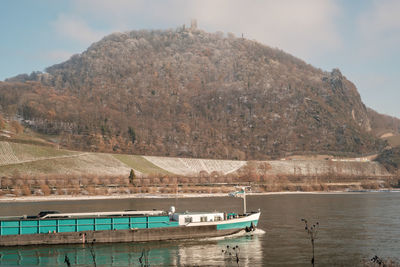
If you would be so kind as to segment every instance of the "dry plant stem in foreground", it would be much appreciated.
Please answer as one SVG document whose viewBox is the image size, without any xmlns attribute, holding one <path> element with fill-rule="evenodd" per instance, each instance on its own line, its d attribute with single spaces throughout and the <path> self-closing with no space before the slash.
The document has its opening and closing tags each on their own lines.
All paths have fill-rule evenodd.
<svg viewBox="0 0 400 267">
<path fill-rule="evenodd" d="M 307 220 L 305 219 L 301 219 L 305 224 L 305 230 L 306 230 L 308 235 L 309 235 L 312 247 L 312 258 L 311 260 L 312 266 L 315 266 L 314 247 L 314 243 L 317 236 L 318 231 L 319 227 L 319 223 L 317 221 L 316 224 L 309 226 Z"/>
</svg>

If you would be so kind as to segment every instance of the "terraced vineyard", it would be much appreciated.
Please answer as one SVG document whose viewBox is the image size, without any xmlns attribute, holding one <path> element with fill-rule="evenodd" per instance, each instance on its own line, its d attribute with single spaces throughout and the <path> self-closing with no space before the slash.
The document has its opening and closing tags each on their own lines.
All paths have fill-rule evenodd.
<svg viewBox="0 0 400 267">
<path fill-rule="evenodd" d="M 60 150 L 52 147 L 49 147 L 5 142 L 0 142 L 0 175 L 9 175 L 16 172 L 30 174 L 91 174 L 114 175 L 119 175 L 129 173 L 130 169 L 129 167 L 109 154 L 80 152 L 64 150 Z"/>
<path fill-rule="evenodd" d="M 46 160 L 48 159 L 69 156 L 77 155 L 79 153 L 65 150 L 58 150 L 51 147 L 37 146 L 35 145 L 21 144 L 6 142 L 2 141 L 4 142 L 0 142 L 0 166 L 3 165 L 22 163 L 44 159 Z"/>
<path fill-rule="evenodd" d="M 50 147 L 4 142 L 0 142 L 0 176 L 12 175 L 16 172 L 23 174 L 70 174 L 75 175 L 86 174 L 128 176 L 131 169 L 135 170 L 136 175 L 141 176 L 150 174 L 196 176 L 203 171 L 208 173 L 217 172 L 224 174 L 233 173 L 246 165 L 246 161 L 221 160 L 165 157 L 113 154 L 81 152 L 58 149 Z M 288 160 L 266 161 L 271 167 L 267 172 L 272 175 L 284 174 L 289 175 L 319 175 L 324 174 L 354 175 L 387 176 L 388 172 L 383 166 L 376 162 L 359 162 L 349 159 L 345 161 L 317 160 Z"/>
<path fill-rule="evenodd" d="M 114 157 L 126 165 L 135 170 L 136 174 L 173 174 L 163 169 L 158 166 L 155 165 L 142 156 L 134 155 L 117 154 L 113 154 L 113 158 Z"/>
<path fill-rule="evenodd" d="M 215 171 L 220 173 L 226 174 L 234 172 L 246 164 L 246 161 L 219 160 L 202 159 L 182 158 L 162 157 L 148 156 L 144 156 L 145 160 L 146 159 L 155 165 L 169 172 L 181 175 L 186 175 L 190 176 L 199 174 L 199 172 L 204 171 L 211 173 Z"/>
<path fill-rule="evenodd" d="M 368 161 L 367 162 L 351 161 L 341 161 L 319 160 L 293 160 L 281 161 L 268 161 L 271 167 L 271 168 L 268 172 L 271 174 L 283 174 L 307 176 L 319 175 L 324 174 L 328 174 L 358 176 L 370 175 L 373 176 L 385 176 L 389 175 L 386 169 L 380 164 L 376 162 L 372 162 Z"/>
<path fill-rule="evenodd" d="M 10 144 L 11 143 L 5 142 L 0 142 L 0 165 L 3 165 L 15 163 L 19 162 L 19 160 L 17 156 L 15 154 L 13 149 Z"/>
</svg>

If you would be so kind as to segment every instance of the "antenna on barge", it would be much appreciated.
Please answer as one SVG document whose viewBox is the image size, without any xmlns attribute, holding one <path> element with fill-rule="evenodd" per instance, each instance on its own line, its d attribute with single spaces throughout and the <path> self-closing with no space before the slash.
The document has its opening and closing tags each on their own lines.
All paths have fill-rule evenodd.
<svg viewBox="0 0 400 267">
<path fill-rule="evenodd" d="M 241 187 L 238 187 L 242 189 L 239 191 L 233 192 L 229 194 L 229 196 L 238 197 L 244 198 L 243 199 L 243 214 L 245 214 L 247 213 L 246 206 L 247 206 L 246 199 L 246 188 L 250 189 L 250 186 L 245 186 Z"/>
</svg>

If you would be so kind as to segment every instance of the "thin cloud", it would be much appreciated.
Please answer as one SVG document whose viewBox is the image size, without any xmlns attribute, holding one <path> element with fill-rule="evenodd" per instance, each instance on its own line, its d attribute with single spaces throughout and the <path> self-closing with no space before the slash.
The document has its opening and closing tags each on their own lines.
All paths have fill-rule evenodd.
<svg viewBox="0 0 400 267">
<path fill-rule="evenodd" d="M 194 12 L 200 20 L 209 25 L 214 25 L 219 28 L 224 29 L 229 29 L 239 34 L 243 33 L 251 39 L 255 39 L 270 46 L 278 47 L 292 53 L 297 56 L 305 57 L 309 57 L 318 52 L 324 53 L 340 47 L 341 43 L 341 38 L 336 29 L 335 22 L 339 14 L 339 7 L 332 1 L 309 0 L 305 1 L 294 1 L 290 0 L 282 1 L 229 1 L 219 1 L 217 6 L 214 1 L 203 1 L 194 8 Z"/>
<path fill-rule="evenodd" d="M 381 113 L 383 113 L 400 118 L 400 112 L 398 108 L 398 99 L 400 99 L 400 91 L 393 88 L 393 84 L 396 84 L 398 79 L 397 77 L 389 74 L 384 73 L 380 74 L 374 73 L 365 73 L 367 74 L 355 75 L 355 77 L 357 80 L 357 85 L 362 88 L 363 94 L 361 94 L 362 99 L 372 108 Z"/>
<path fill-rule="evenodd" d="M 122 0 L 111 1 L 101 0 L 74 0 L 74 11 L 82 16 L 109 23 L 108 27 L 117 31 L 139 29 L 145 25 L 164 25 L 165 28 L 174 27 L 189 23 L 190 18 L 196 18 L 200 28 L 210 31 L 232 32 L 239 36 L 243 33 L 246 38 L 254 39 L 267 45 L 280 48 L 300 57 L 309 58 L 317 54 L 327 53 L 340 47 L 342 42 L 335 24 L 340 14 L 340 9 L 335 0 L 283 0 L 279 1 L 271 0 L 260 1 L 256 0 L 251 1 L 233 0 L 203 0 L 199 1 L 195 0 L 190 1 L 186 0 L 154 1 L 150 2 L 141 0 L 134 1 Z"/>
<path fill-rule="evenodd" d="M 70 58 L 73 54 L 72 52 L 63 50 L 51 50 L 53 51 L 46 52 L 43 56 L 47 59 L 53 62 L 59 62 L 64 61 Z"/>
<path fill-rule="evenodd" d="M 363 43 L 363 47 L 362 51 L 365 56 L 365 54 L 379 56 L 391 54 L 391 51 L 395 50 L 397 51 L 400 44 L 400 1 L 394 0 L 383 0 L 379 1 L 374 1 L 370 8 L 358 17 L 358 27 Z"/>
<path fill-rule="evenodd" d="M 400 30 L 400 20 L 399 16 L 400 8 L 400 2 L 397 0 L 383 0 L 379 1 L 374 1 L 370 9 L 361 16 L 359 20 L 361 28 L 364 34 L 368 35 L 373 34 L 384 34 L 393 30 L 398 31 Z"/>
<path fill-rule="evenodd" d="M 82 44 L 87 45 L 99 40 L 105 35 L 105 33 L 93 29 L 82 19 L 71 15 L 67 15 L 61 14 L 53 24 L 54 29 L 58 35 L 64 38 L 81 43 Z"/>
</svg>

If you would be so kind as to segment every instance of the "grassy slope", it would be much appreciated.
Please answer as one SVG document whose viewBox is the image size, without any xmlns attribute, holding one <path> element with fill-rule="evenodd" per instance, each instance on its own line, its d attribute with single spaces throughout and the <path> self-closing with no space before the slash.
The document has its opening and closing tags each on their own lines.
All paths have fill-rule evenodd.
<svg viewBox="0 0 400 267">
<path fill-rule="evenodd" d="M 11 137 L 7 138 L 0 136 L 0 141 L 13 142 L 15 143 L 28 144 L 53 147 L 56 145 L 53 141 L 58 139 L 58 136 L 49 135 L 36 133 L 36 132 L 28 128 L 24 128 L 22 132 L 18 133 L 16 133 L 14 128 L 7 122 L 5 124 L 5 128 L 1 130 L 5 130 L 11 133 Z"/>
<path fill-rule="evenodd" d="M 385 139 L 387 140 L 392 147 L 395 147 L 400 146 L 400 135 L 395 135 L 397 136 L 392 136 L 384 138 Z"/>
<path fill-rule="evenodd" d="M 139 172 L 145 174 L 172 174 L 158 165 L 156 165 L 142 156 L 118 154 L 94 153 L 80 152 L 57 149 L 55 147 L 31 145 L 16 143 L 6 143 L 11 149 L 0 150 L 1 156 L 6 159 L 0 167 L 0 177 L 16 174 L 16 173 L 36 175 L 45 174 L 72 174 L 76 175 L 83 174 L 110 175 L 129 175 L 130 169 L 134 169 Z M 273 164 L 286 165 L 275 169 L 282 172 L 284 167 L 289 168 L 286 173 L 293 173 L 293 162 L 277 161 Z M 334 163 L 322 161 L 323 165 L 330 163 L 336 166 L 337 164 L 344 165 L 340 168 L 349 169 L 359 169 L 351 166 L 359 163 L 349 162 L 336 162 Z M 311 163 L 307 162 L 301 165 L 301 161 L 293 161 L 300 167 L 306 171 Z M 194 164 L 199 162 L 190 159 L 186 164 L 188 168 L 195 167 Z M 371 170 L 373 164 L 364 163 L 366 172 Z M 320 161 L 316 166 L 322 165 Z M 7 163 L 7 157 L 11 159 Z M 172 158 L 168 158 L 169 162 Z M 269 172 L 273 173 L 273 169 Z"/>
<path fill-rule="evenodd" d="M 16 156 L 21 160 L 27 160 L 48 157 L 55 157 L 71 155 L 77 154 L 79 153 L 71 151 L 65 150 L 56 149 L 53 147 L 43 146 L 24 144 L 10 143 L 11 146 Z"/>
<path fill-rule="evenodd" d="M 71 162 L 71 160 L 63 160 L 62 162 L 58 159 L 48 159 L 46 160 L 41 160 L 29 162 L 12 164 L 0 166 L 0 173 L 3 175 L 10 175 L 18 173 L 21 174 L 48 174 L 61 173 L 66 168 L 71 168 L 74 166 L 74 162 Z M 63 167 L 61 169 L 59 163 L 62 163 Z"/>
<path fill-rule="evenodd" d="M 0 173 L 3 175 L 11 175 L 16 173 L 25 174 L 82 174 L 115 175 L 128 175 L 130 170 L 127 166 L 110 155 L 106 154 L 83 153 L 85 154 L 80 154 L 63 157 L 44 159 L 38 159 L 34 161 L 11 164 L 0 166 Z"/>
<path fill-rule="evenodd" d="M 98 153 L 87 153 L 57 149 L 52 146 L 41 146 L 28 144 L 14 143 L 8 142 L 11 149 L 8 153 L 14 158 L 18 158 L 17 162 L 8 162 L 10 164 L 0 165 L 0 176 L 5 175 L 12 175 L 17 173 L 24 174 L 79 174 L 90 173 L 94 174 L 121 175 L 129 174 L 130 169 L 132 168 L 142 173 L 147 174 L 157 173 L 158 174 L 170 174 L 170 173 L 156 166 L 141 156 L 131 155 L 125 155 Z"/>
<path fill-rule="evenodd" d="M 141 156 L 134 155 L 114 154 L 113 153 L 113 157 L 114 157 L 128 166 L 143 173 L 148 174 L 156 173 L 159 174 L 172 174 L 167 171 L 158 167 Z"/>
<path fill-rule="evenodd" d="M 98 153 L 88 153 L 58 149 L 56 143 L 59 136 L 40 134 L 35 132 L 26 127 L 21 133 L 17 134 L 7 121 L 6 126 L 4 130 L 11 132 L 11 138 L 0 137 L 0 141 L 8 142 L 2 145 L 8 149 L 0 149 L 0 153 L 4 153 L 0 157 L 0 177 L 3 175 L 11 175 L 16 173 L 39 174 L 76 174 L 83 173 L 114 174 L 122 174 L 129 173 L 131 168 L 145 174 L 171 174 L 171 173 L 153 164 L 141 156 L 133 155 L 125 155 Z"/>
</svg>

